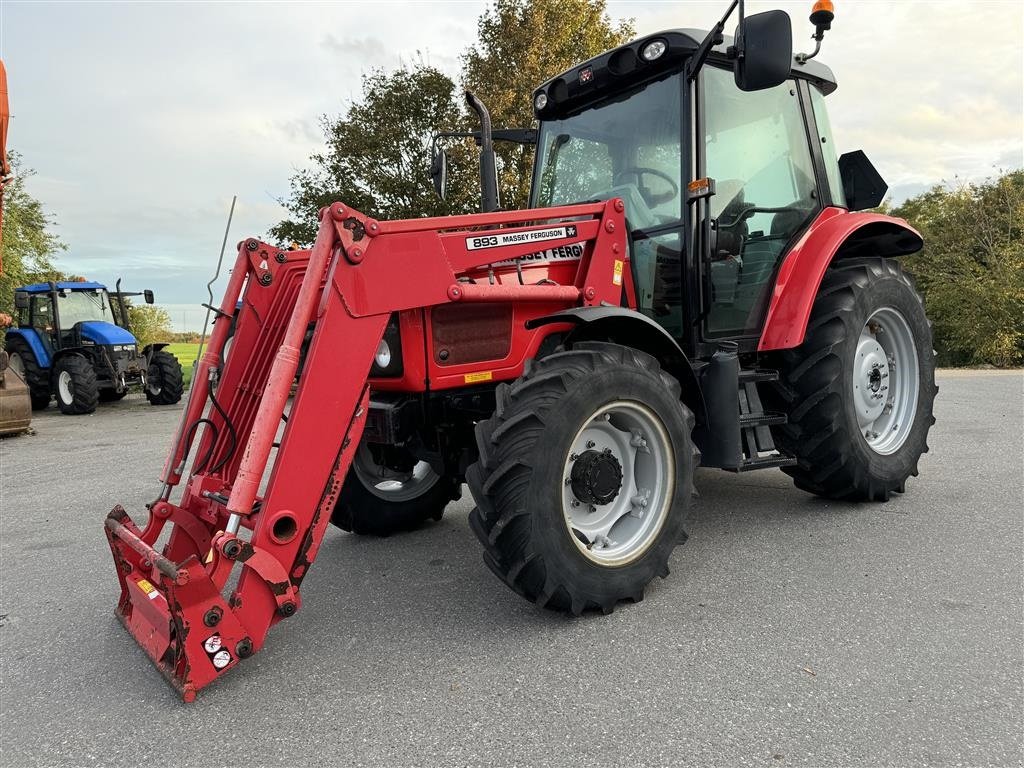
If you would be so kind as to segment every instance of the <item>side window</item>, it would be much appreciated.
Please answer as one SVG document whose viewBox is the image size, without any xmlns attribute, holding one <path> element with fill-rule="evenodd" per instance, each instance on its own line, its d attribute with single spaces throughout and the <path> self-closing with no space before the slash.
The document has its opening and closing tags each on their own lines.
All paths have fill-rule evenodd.
<svg viewBox="0 0 1024 768">
<path fill-rule="evenodd" d="M 817 87 L 810 86 L 811 101 L 817 126 L 830 193 L 831 200 L 834 205 L 845 208 L 847 204 L 838 165 L 838 153 L 826 108 L 824 97 Z"/>
<path fill-rule="evenodd" d="M 750 93 L 738 90 L 731 72 L 709 67 L 703 73 L 705 138 L 705 175 L 716 180 L 716 194 L 711 200 L 710 208 L 715 234 L 709 272 L 711 300 L 707 331 L 710 336 L 752 334 L 760 328 L 775 271 L 790 240 L 820 208 L 811 154 L 795 82 L 789 81 L 775 88 Z"/>
<path fill-rule="evenodd" d="M 31 313 L 31 326 L 37 329 L 48 332 L 52 330 L 53 327 L 51 306 L 49 294 L 32 296 L 30 309 Z"/>
<path fill-rule="evenodd" d="M 569 204 L 588 200 L 612 186 L 612 162 L 608 144 L 561 134 L 553 137 L 545 155 L 550 159 L 541 178 L 541 199 L 552 205 Z"/>
</svg>

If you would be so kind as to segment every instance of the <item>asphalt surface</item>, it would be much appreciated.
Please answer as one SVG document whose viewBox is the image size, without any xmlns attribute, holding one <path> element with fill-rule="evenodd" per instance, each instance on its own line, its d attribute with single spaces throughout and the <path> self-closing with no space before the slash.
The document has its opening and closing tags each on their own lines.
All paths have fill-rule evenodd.
<svg viewBox="0 0 1024 768">
<path fill-rule="evenodd" d="M 304 610 L 271 631 L 266 648 L 201 693 L 195 704 L 183 704 L 112 615 L 118 586 L 102 530 L 102 517 L 117 502 L 137 513 L 152 495 L 179 409 L 154 409 L 134 396 L 88 417 L 61 417 L 53 407 L 35 420 L 36 435 L 0 440 L 0 761 L 5 767 L 53 764 L 202 766 L 417 765 L 1012 766 L 1024 763 L 1024 377 L 1017 373 L 960 372 L 941 375 L 931 449 L 905 493 L 884 504 L 859 505 L 825 502 L 801 493 L 777 469 L 737 476 L 702 469 L 688 543 L 675 551 L 670 578 L 650 586 L 645 602 L 574 620 L 538 609 L 508 590 L 488 572 L 467 523 L 469 498 L 451 506 L 442 522 L 415 533 L 375 541 L 330 530 L 303 592 Z"/>
</svg>

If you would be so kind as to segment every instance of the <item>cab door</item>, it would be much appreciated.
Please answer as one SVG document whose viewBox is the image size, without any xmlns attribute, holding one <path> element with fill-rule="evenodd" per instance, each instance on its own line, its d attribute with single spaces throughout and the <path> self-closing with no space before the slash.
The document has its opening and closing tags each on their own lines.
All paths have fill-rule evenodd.
<svg viewBox="0 0 1024 768">
<path fill-rule="evenodd" d="M 712 236 L 701 245 L 703 265 L 704 316 L 701 333 L 706 340 L 757 337 L 762 327 L 777 269 L 789 247 L 822 208 L 800 92 L 794 79 L 777 87 L 754 92 L 742 92 L 736 87 L 733 72 L 709 66 L 702 72 L 699 122 L 703 135 L 698 141 L 699 175 L 715 179 L 715 192 L 706 209 L 711 219 Z"/>
</svg>

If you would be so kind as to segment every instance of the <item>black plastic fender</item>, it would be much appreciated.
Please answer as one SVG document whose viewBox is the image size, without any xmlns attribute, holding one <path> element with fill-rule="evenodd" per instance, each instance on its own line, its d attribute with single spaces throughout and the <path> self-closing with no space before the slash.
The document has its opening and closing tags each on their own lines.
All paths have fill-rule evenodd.
<svg viewBox="0 0 1024 768">
<path fill-rule="evenodd" d="M 707 408 L 698 379 L 690 362 L 676 340 L 663 327 L 647 316 L 625 307 L 609 306 L 577 307 L 527 321 L 526 328 L 531 329 L 550 324 L 567 323 L 577 326 L 567 334 L 563 342 L 567 348 L 580 341 L 606 341 L 632 347 L 656 357 L 663 368 L 680 382 L 683 402 L 694 412 L 698 426 L 707 423 Z"/>
</svg>

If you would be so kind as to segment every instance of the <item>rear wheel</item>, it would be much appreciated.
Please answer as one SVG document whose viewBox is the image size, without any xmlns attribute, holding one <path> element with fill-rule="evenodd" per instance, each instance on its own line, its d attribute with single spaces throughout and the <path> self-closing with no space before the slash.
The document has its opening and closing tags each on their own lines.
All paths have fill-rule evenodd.
<svg viewBox="0 0 1024 768">
<path fill-rule="evenodd" d="M 54 372 L 56 398 L 61 412 L 67 415 L 78 415 L 92 413 L 96 409 L 99 399 L 99 392 L 95 372 L 91 362 L 82 356 L 75 354 L 70 354 L 58 359 Z"/>
<path fill-rule="evenodd" d="M 6 349 L 9 354 L 9 365 L 25 382 L 29 389 L 31 402 L 33 410 L 45 409 L 49 404 L 51 397 L 46 372 L 40 368 L 34 354 L 29 346 L 21 337 L 13 336 L 6 339 Z"/>
<path fill-rule="evenodd" d="M 799 488 L 823 497 L 852 500 L 887 500 L 891 492 L 903 492 L 907 478 L 918 474 L 918 458 L 927 450 L 927 433 L 935 420 L 932 411 L 935 393 L 932 333 L 920 297 L 896 260 L 883 257 L 838 262 L 828 270 L 813 309 L 804 343 L 800 347 L 780 353 L 774 363 L 780 368 L 780 381 L 765 396 L 766 406 L 789 414 L 789 423 L 772 429 L 777 446 L 798 459 L 798 465 L 784 469 Z"/>
<path fill-rule="evenodd" d="M 157 350 L 151 354 L 148 368 L 145 394 L 148 401 L 153 405 L 167 405 L 177 403 L 181 399 L 184 389 L 182 368 L 176 357 L 163 350 Z"/>
<path fill-rule="evenodd" d="M 641 600 L 646 586 L 655 576 L 668 576 L 668 558 L 680 538 L 692 493 L 692 480 L 698 456 L 692 441 L 693 415 L 680 400 L 680 383 L 662 371 L 654 358 L 622 345 L 586 343 L 532 362 L 520 380 L 498 386 L 496 415 L 476 427 L 480 459 L 466 474 L 477 505 L 470 518 L 471 527 L 485 547 L 484 561 L 510 588 L 539 605 L 578 614 L 589 608 L 609 613 L 621 599 Z"/>
<path fill-rule="evenodd" d="M 393 533 L 415 529 L 428 520 L 440 520 L 448 503 L 459 498 L 461 494 L 461 486 L 456 479 L 438 473 L 426 462 L 418 461 L 403 449 L 384 447 L 372 449 L 365 442 L 358 449 L 332 515 L 332 523 L 346 531 L 364 535 L 387 536 Z"/>
</svg>

